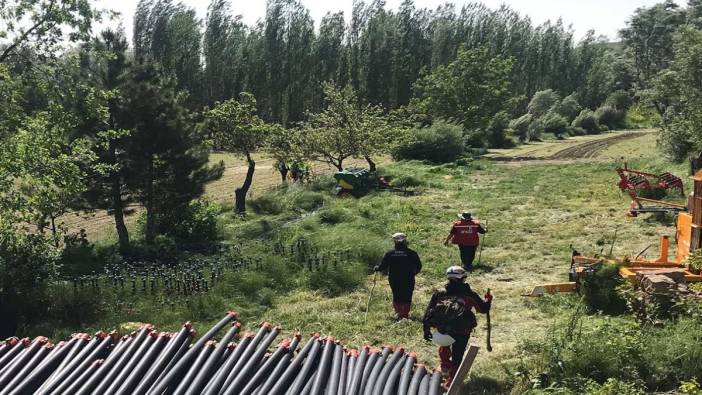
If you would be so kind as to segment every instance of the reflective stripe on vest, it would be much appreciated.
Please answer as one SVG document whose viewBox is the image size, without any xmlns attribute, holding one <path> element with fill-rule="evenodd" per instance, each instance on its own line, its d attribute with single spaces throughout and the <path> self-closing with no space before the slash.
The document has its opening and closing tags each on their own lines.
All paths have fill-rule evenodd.
<svg viewBox="0 0 702 395">
<path fill-rule="evenodd" d="M 468 246 L 475 246 L 479 244 L 479 235 L 478 230 L 480 226 L 479 224 L 471 221 L 456 221 L 453 226 L 455 230 L 452 240 L 453 244 Z"/>
</svg>

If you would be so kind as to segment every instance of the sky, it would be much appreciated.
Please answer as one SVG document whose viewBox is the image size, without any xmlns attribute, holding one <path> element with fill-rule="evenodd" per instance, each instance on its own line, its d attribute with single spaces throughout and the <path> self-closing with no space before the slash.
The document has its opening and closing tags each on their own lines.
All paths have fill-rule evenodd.
<svg viewBox="0 0 702 395">
<path fill-rule="evenodd" d="M 614 40 L 618 40 L 618 32 L 637 8 L 656 4 L 662 0 L 482 0 L 483 3 L 492 8 L 497 8 L 504 3 L 524 15 L 528 15 L 536 24 L 551 20 L 562 18 L 566 26 L 572 25 L 577 39 L 581 38 L 591 29 Z M 344 11 L 346 17 L 351 14 L 352 0 L 300 0 L 309 10 L 316 23 L 328 12 Z M 233 14 L 242 15 L 246 24 L 251 25 L 264 16 L 266 0 L 231 0 Z M 127 34 L 131 37 L 133 13 L 139 0 L 93 0 L 98 7 L 119 11 L 122 15 L 122 22 Z M 195 9 L 201 18 L 205 19 L 209 0 L 180 0 L 185 4 Z M 447 0 L 414 0 L 417 8 L 435 8 Z M 387 8 L 396 9 L 403 0 L 386 0 Z M 457 9 L 471 0 L 452 0 Z"/>
</svg>

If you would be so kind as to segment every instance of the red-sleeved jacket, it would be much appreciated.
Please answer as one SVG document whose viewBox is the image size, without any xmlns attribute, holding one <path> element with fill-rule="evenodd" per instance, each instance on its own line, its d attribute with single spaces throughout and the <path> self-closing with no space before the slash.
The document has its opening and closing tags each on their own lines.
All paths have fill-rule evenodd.
<svg viewBox="0 0 702 395">
<path fill-rule="evenodd" d="M 446 295 L 460 297 L 464 300 L 465 305 L 479 313 L 486 314 L 490 309 L 490 303 L 486 302 L 476 293 L 472 290 L 468 284 L 453 281 L 449 281 L 446 285 L 444 291 L 435 291 L 425 312 L 423 322 L 425 334 L 430 331 L 430 326 L 428 322 L 428 316 L 430 311 L 436 306 L 440 299 Z M 463 333 L 456 333 L 456 335 L 470 335 L 472 328 L 467 330 Z"/>
</svg>

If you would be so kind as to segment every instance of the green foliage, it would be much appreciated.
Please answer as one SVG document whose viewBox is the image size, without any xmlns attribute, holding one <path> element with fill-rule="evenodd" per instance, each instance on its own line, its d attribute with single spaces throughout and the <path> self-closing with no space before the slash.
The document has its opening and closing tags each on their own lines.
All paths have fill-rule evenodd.
<svg viewBox="0 0 702 395">
<path fill-rule="evenodd" d="M 324 196 L 317 192 L 303 190 L 295 193 L 292 198 L 291 204 L 294 209 L 298 209 L 310 212 L 315 210 L 320 207 L 324 204 Z M 331 187 L 323 189 L 327 191 L 331 190 Z"/>
<path fill-rule="evenodd" d="M 486 130 L 495 114 L 504 110 L 508 110 L 507 106 L 511 93 L 510 74 L 512 70 L 513 60 L 505 57 L 493 56 L 485 49 L 460 49 L 455 61 L 445 66 L 440 66 L 432 73 L 417 81 L 414 88 L 416 93 L 427 113 L 435 117 L 451 120 L 461 123 L 465 130 Z"/>
<path fill-rule="evenodd" d="M 350 213 L 344 208 L 337 207 L 335 208 L 330 208 L 322 210 L 318 213 L 320 220 L 323 224 L 328 224 L 333 225 L 350 220 Z"/>
<path fill-rule="evenodd" d="M 89 40 L 92 24 L 98 16 L 89 0 L 65 0 L 58 2 L 47 2 L 39 0 L 12 0 L 2 2 L 0 9 L 0 37 L 3 38 L 4 44 L 0 49 L 0 65 L 8 62 L 22 50 L 29 47 L 32 51 L 45 57 L 56 57 L 55 46 L 64 41 L 76 42 Z"/>
<path fill-rule="evenodd" d="M 559 95 L 551 89 L 547 89 L 547 90 L 536 92 L 532 98 L 528 105 L 528 112 L 536 118 L 541 117 L 547 114 L 553 107 L 559 103 L 560 99 Z"/>
<path fill-rule="evenodd" d="M 626 92 L 622 90 L 618 90 L 611 93 L 607 98 L 604 103 L 605 106 L 609 106 L 619 111 L 627 112 L 634 102 L 630 95 Z"/>
<path fill-rule="evenodd" d="M 59 262 L 59 251 L 51 246 L 50 242 L 41 235 L 26 234 L 17 231 L 0 223 L 0 301 L 0 312 L 3 318 L 0 328 L 0 336 L 10 336 L 14 334 L 19 324 L 23 322 L 35 322 L 41 320 L 37 314 L 41 309 L 43 296 L 48 282 L 56 276 Z"/>
<path fill-rule="evenodd" d="M 326 296 L 331 297 L 337 296 L 352 291 L 363 283 L 366 276 L 366 268 L 361 264 L 357 263 L 353 263 L 348 265 L 324 268 L 325 269 L 312 272 L 307 279 L 308 283 L 308 287 L 312 290 L 320 292 Z"/>
<path fill-rule="evenodd" d="M 602 264 L 598 266 L 593 273 L 587 275 L 581 286 L 581 293 L 587 306 L 592 311 L 599 311 L 610 314 L 620 314 L 625 312 L 627 307 L 626 302 L 617 290 L 624 282 L 619 272 L 619 266 Z"/>
<path fill-rule="evenodd" d="M 486 132 L 487 132 L 487 142 L 489 147 L 494 148 L 505 148 L 515 144 L 507 137 L 507 132 L 509 128 L 510 120 L 508 112 L 500 112 L 495 115 L 491 121 Z"/>
<path fill-rule="evenodd" d="M 350 157 L 362 157 L 368 160 L 377 155 L 389 152 L 393 144 L 399 137 L 402 128 L 390 123 L 388 118 L 383 115 L 384 110 L 380 106 L 360 105 L 355 91 L 349 86 L 339 91 L 332 83 L 325 83 L 324 90 L 327 107 L 323 112 L 315 114 L 308 114 L 309 119 L 304 125 L 304 137 L 303 142 L 304 150 L 308 156 L 331 165 L 340 171 L 343 170 L 343 162 Z"/>
<path fill-rule="evenodd" d="M 700 59 L 702 58 L 702 31 L 691 27 L 683 28 L 676 36 L 673 47 L 674 51 L 674 59 L 670 67 L 659 75 L 654 82 L 653 95 L 653 100 L 657 108 L 664 111 L 662 132 L 660 136 L 660 142 L 665 152 L 676 161 L 683 161 L 688 155 L 697 155 L 702 148 L 702 132 L 700 128 L 702 117 L 702 96 L 698 88 L 699 82 Z"/>
<path fill-rule="evenodd" d="M 173 238 L 173 240 L 180 244 L 212 243 L 218 239 L 217 228 L 217 217 L 220 211 L 219 206 L 205 199 L 198 199 L 192 201 L 186 206 L 177 211 L 171 211 L 163 214 L 159 214 L 157 218 L 157 233 Z"/>
<path fill-rule="evenodd" d="M 568 133 L 568 122 L 565 117 L 559 114 L 554 111 L 550 111 L 540 119 L 543 124 L 543 131 L 549 133 L 553 133 L 557 138 L 561 138 Z"/>
<path fill-rule="evenodd" d="M 625 120 L 625 112 L 621 110 L 617 110 L 616 108 L 606 105 L 601 107 L 596 110 L 594 115 L 597 120 L 598 124 L 602 126 L 606 126 L 609 130 L 613 130 L 623 128 L 626 126 L 624 122 Z"/>
<path fill-rule="evenodd" d="M 594 112 L 589 109 L 583 109 L 579 114 L 573 121 L 572 126 L 577 128 L 581 128 L 590 134 L 598 133 L 600 130 L 600 126 Z"/>
<path fill-rule="evenodd" d="M 557 103 L 556 103 L 552 109 L 554 111 L 558 114 L 564 117 L 569 124 L 578 116 L 582 109 L 582 107 L 578 102 L 576 94 L 572 94 L 567 96 Z"/>
<path fill-rule="evenodd" d="M 626 124 L 631 127 L 636 128 L 649 128 L 660 127 L 662 120 L 660 114 L 656 111 L 654 107 L 643 103 L 636 103 L 626 112 Z"/>
<path fill-rule="evenodd" d="M 216 103 L 214 107 L 205 111 L 205 127 L 213 137 L 215 148 L 225 151 L 247 156 L 263 146 L 270 132 L 271 128 L 256 115 L 256 99 L 250 93 L 242 93 L 242 98 L 238 101 L 232 99 L 220 103 Z"/>
<path fill-rule="evenodd" d="M 251 208 L 256 214 L 266 214 L 275 215 L 279 214 L 283 211 L 283 207 L 279 196 L 272 194 L 264 194 L 260 196 L 249 200 L 248 204 Z"/>
<path fill-rule="evenodd" d="M 529 134 L 530 126 L 533 121 L 533 116 L 530 114 L 524 114 L 524 115 L 510 122 L 510 127 L 512 130 L 514 135 L 517 136 L 520 142 L 526 142 L 530 138 Z"/>
<path fill-rule="evenodd" d="M 639 8 L 630 19 L 626 28 L 621 31 L 621 35 L 626 46 L 633 56 L 633 62 L 640 85 L 645 88 L 656 74 L 667 67 L 673 56 L 674 50 L 670 43 L 674 41 L 675 32 L 686 22 L 685 11 L 673 1 L 666 0 L 652 6 Z"/>
<path fill-rule="evenodd" d="M 458 126 L 442 122 L 438 122 L 429 127 L 414 129 L 411 132 L 407 140 L 400 142 L 393 152 L 393 158 L 397 160 L 425 160 L 437 163 L 448 163 L 454 161 L 463 155 L 465 150 L 464 146 L 462 129 Z"/>
</svg>

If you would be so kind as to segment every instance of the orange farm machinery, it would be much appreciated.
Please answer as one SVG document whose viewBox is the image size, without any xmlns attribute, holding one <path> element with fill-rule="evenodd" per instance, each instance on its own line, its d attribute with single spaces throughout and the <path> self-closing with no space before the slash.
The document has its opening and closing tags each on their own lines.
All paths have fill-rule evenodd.
<svg viewBox="0 0 702 395">
<path fill-rule="evenodd" d="M 660 252 L 658 258 L 652 260 L 640 259 L 643 252 L 632 259 L 627 258 L 615 259 L 585 256 L 573 251 L 569 276 L 569 282 L 546 284 L 535 287 L 529 296 L 541 296 L 548 293 L 571 292 L 576 292 L 581 281 L 599 265 L 604 264 L 616 265 L 620 267 L 619 271 L 620 275 L 630 281 L 634 282 L 638 273 L 654 272 L 660 270 L 681 272 L 685 282 L 702 282 L 702 275 L 690 269 L 687 259 L 691 251 L 702 248 L 702 170 L 691 178 L 694 183 L 694 189 L 688 198 L 688 206 L 678 206 L 681 210 L 677 211 L 675 240 L 676 244 L 675 257 L 671 259 L 669 255 L 670 240 L 668 236 L 661 236 L 660 241 Z"/>
</svg>

